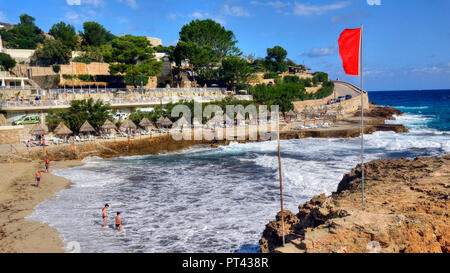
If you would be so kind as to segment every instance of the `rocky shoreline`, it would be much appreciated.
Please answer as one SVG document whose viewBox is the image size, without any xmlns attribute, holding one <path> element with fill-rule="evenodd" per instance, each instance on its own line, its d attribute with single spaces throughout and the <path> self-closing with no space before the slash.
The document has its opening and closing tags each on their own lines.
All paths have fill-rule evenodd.
<svg viewBox="0 0 450 273">
<path fill-rule="evenodd" d="M 357 253 L 372 252 L 405 253 L 450 253 L 450 225 L 449 212 L 450 176 L 450 154 L 440 157 L 422 157 L 410 160 L 404 158 L 375 160 L 365 164 L 365 205 L 361 205 L 361 169 L 359 165 L 343 177 L 336 191 L 331 196 L 317 195 L 308 202 L 299 205 L 297 214 L 285 210 L 286 245 L 282 247 L 281 213 L 276 214 L 276 218 L 267 224 L 260 241 L 261 252 L 294 253 Z"/>
</svg>

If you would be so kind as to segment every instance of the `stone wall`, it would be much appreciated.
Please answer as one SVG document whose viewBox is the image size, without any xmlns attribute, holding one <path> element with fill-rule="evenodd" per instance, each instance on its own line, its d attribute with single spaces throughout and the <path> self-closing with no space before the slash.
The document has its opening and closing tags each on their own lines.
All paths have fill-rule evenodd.
<svg viewBox="0 0 450 273">
<path fill-rule="evenodd" d="M 54 89 L 59 87 L 60 79 L 60 77 L 57 73 L 56 75 L 36 76 L 32 76 L 31 78 L 40 88 L 47 89 Z"/>
<path fill-rule="evenodd" d="M 293 102 L 294 105 L 294 109 L 299 112 L 304 111 L 302 110 L 306 107 L 314 107 L 322 105 L 326 105 L 329 99 L 333 99 L 335 98 L 335 94 L 333 92 L 333 94 L 325 98 L 317 100 L 313 100 L 297 101 Z M 359 109 L 361 100 L 360 96 L 358 96 L 351 99 L 340 102 L 340 104 L 343 108 L 344 113 L 350 113 L 355 112 Z M 369 107 L 369 101 L 367 93 L 365 93 L 364 96 L 364 109 L 368 109 Z"/>
<path fill-rule="evenodd" d="M 15 144 L 29 137 L 29 128 L 23 126 L 23 125 L 20 125 L 16 126 L 0 126 L 0 144 Z"/>
</svg>

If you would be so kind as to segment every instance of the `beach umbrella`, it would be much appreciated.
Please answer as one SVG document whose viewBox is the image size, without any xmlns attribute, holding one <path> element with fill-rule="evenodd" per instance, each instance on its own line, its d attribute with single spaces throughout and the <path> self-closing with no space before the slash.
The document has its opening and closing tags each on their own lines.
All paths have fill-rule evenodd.
<svg viewBox="0 0 450 273">
<path fill-rule="evenodd" d="M 137 127 L 134 123 L 134 122 L 129 119 L 126 119 L 121 125 L 120 127 L 126 129 L 136 129 Z"/>
<path fill-rule="evenodd" d="M 189 127 L 190 124 L 189 123 L 185 117 L 183 115 L 180 119 L 175 122 L 175 126 L 180 128 L 184 128 Z"/>
<path fill-rule="evenodd" d="M 116 129 L 116 127 L 108 118 L 101 127 L 103 129 L 109 130 L 110 129 Z"/>
<path fill-rule="evenodd" d="M 78 131 L 83 132 L 95 132 L 95 130 L 90 123 L 86 120 L 80 128 L 80 130 Z"/>
<path fill-rule="evenodd" d="M 32 135 L 44 135 L 46 134 L 48 130 L 47 130 L 46 126 L 45 126 L 42 124 L 35 124 L 32 128 L 29 133 Z"/>
<path fill-rule="evenodd" d="M 286 117 L 289 118 L 296 118 L 297 116 L 297 115 L 294 111 L 290 110 L 290 111 L 286 113 Z"/>
<path fill-rule="evenodd" d="M 108 118 L 101 127 L 101 129 L 106 130 L 109 134 L 111 129 L 115 129 L 115 130 L 117 129 L 116 125 L 112 123 Z"/>
<path fill-rule="evenodd" d="M 147 129 L 147 128 L 152 127 L 154 127 L 154 124 L 147 118 L 145 117 L 140 121 L 139 126 L 140 126 Z"/>
<path fill-rule="evenodd" d="M 21 79 L 21 87 L 24 88 L 25 86 L 24 81 L 25 80 Z"/>
<path fill-rule="evenodd" d="M 55 135 L 61 135 L 65 136 L 69 135 L 73 133 L 63 122 L 60 122 L 58 126 L 56 127 L 54 131 Z"/>
<path fill-rule="evenodd" d="M 163 126 L 164 118 L 162 115 L 156 122 L 159 127 Z"/>
<path fill-rule="evenodd" d="M 164 120 L 162 124 L 163 126 L 167 126 L 168 127 L 172 125 L 173 124 L 171 120 L 166 117 L 165 119 L 164 117 Z"/>
<path fill-rule="evenodd" d="M 4 79 L 2 79 L 2 81 L 1 86 L 4 87 L 6 86 L 5 83 Z"/>
</svg>

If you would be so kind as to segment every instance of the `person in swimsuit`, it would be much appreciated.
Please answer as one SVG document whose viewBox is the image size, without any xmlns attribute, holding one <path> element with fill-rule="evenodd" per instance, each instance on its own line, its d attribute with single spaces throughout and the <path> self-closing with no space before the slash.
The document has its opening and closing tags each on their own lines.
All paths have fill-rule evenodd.
<svg viewBox="0 0 450 273">
<path fill-rule="evenodd" d="M 103 226 L 104 227 L 106 227 L 107 223 L 107 210 L 109 207 L 108 203 L 107 205 L 106 203 L 104 207 L 102 210 Z"/>
<path fill-rule="evenodd" d="M 38 170 L 35 175 L 37 185 L 36 183 L 37 188 L 38 187 L 40 186 L 41 173 L 40 170 Z"/>
<path fill-rule="evenodd" d="M 123 230 L 122 229 L 122 221 L 120 217 L 120 212 L 117 212 L 117 214 L 115 218 L 115 229 L 119 231 Z"/>
<path fill-rule="evenodd" d="M 48 173 L 49 171 L 49 167 L 50 159 L 48 156 L 45 161 L 45 170 L 46 168 L 45 172 Z"/>
</svg>

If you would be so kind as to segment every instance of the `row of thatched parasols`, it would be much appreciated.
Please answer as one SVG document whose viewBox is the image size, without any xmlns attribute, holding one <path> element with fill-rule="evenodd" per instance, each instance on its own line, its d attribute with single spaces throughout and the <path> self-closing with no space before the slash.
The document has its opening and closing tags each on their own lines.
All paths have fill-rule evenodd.
<svg viewBox="0 0 450 273">
<path fill-rule="evenodd" d="M 74 132 L 68 128 L 63 122 L 60 122 L 58 126 L 54 129 L 54 134 L 60 136 L 66 136 L 70 135 Z M 48 129 L 46 125 L 42 124 L 35 124 L 30 131 L 30 135 L 44 135 L 48 133 Z M 81 127 L 79 131 L 82 133 L 88 133 L 96 131 L 92 125 L 86 120 Z M 138 125 L 146 129 L 155 129 L 154 125 L 149 119 L 144 117 Z M 168 127 L 172 125 L 172 122 L 167 117 L 163 118 L 162 116 L 155 122 L 161 127 Z M 124 129 L 137 129 L 137 127 L 132 120 L 127 119 L 119 126 Z M 109 132 L 112 128 L 113 129 L 117 130 L 117 126 L 110 121 L 111 120 L 106 120 L 100 128 Z"/>
</svg>

